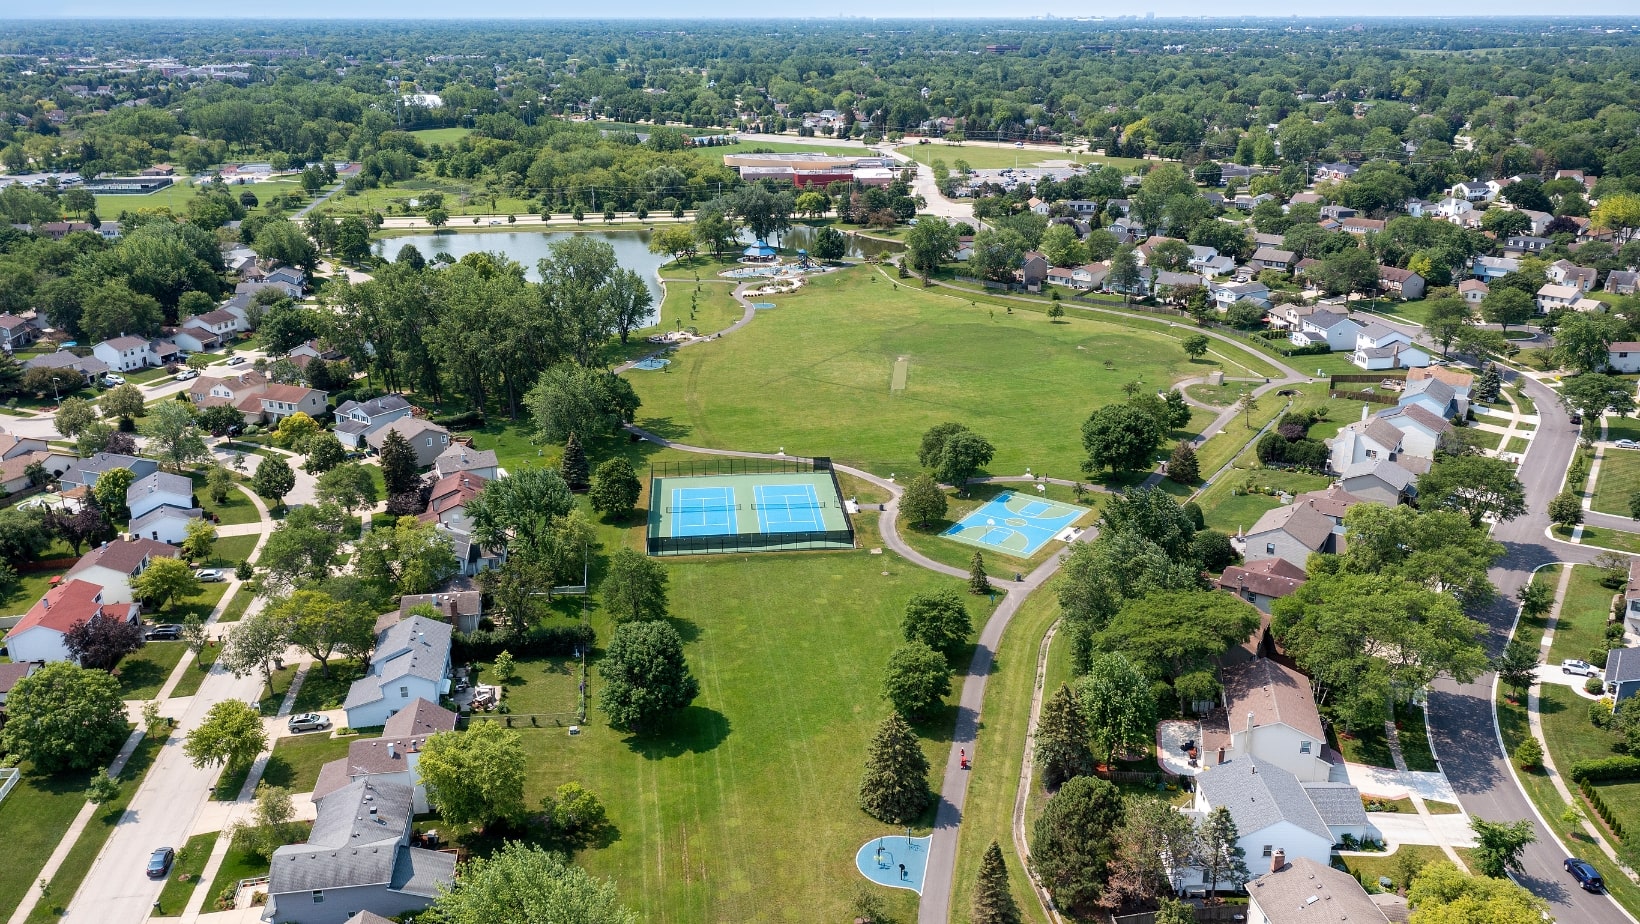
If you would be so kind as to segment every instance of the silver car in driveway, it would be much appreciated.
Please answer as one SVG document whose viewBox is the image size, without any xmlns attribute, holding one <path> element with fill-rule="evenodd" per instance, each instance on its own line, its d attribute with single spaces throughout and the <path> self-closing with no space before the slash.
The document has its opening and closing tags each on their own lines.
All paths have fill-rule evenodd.
<svg viewBox="0 0 1640 924">
<path fill-rule="evenodd" d="M 328 717 L 318 713 L 306 713 L 292 716 L 288 724 L 289 730 L 293 733 L 299 733 L 326 730 L 331 727 L 332 723 Z"/>
</svg>

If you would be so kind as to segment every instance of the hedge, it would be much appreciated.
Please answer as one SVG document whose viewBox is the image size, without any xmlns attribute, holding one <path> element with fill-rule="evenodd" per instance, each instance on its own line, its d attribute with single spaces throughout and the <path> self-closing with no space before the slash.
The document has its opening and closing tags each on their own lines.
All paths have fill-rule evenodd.
<svg viewBox="0 0 1640 924">
<path fill-rule="evenodd" d="M 468 430 L 483 426 L 486 418 L 481 410 L 469 410 L 464 412 L 450 415 L 433 417 L 432 422 L 451 430 Z"/>
<path fill-rule="evenodd" d="M 1614 756 L 1610 757 L 1574 762 L 1568 775 L 1575 782 L 1593 782 L 1635 778 L 1640 777 L 1640 757 L 1626 756 Z"/>
<path fill-rule="evenodd" d="M 1596 812 L 1609 827 L 1614 835 L 1621 840 L 1624 836 L 1623 827 L 1603 798 L 1596 787 L 1587 781 L 1579 782 L 1579 788 Z"/>
<path fill-rule="evenodd" d="M 581 624 L 533 628 L 523 633 L 481 630 L 471 633 L 454 634 L 452 655 L 455 660 L 466 662 L 491 661 L 503 650 L 509 651 L 514 657 L 571 656 L 578 650 L 590 650 L 596 636 L 590 626 Z"/>
</svg>

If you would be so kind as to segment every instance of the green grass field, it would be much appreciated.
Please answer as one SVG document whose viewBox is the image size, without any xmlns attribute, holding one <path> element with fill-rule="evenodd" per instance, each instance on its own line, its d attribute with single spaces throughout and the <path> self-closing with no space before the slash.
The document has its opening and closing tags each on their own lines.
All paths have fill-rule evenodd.
<svg viewBox="0 0 1640 924">
<path fill-rule="evenodd" d="M 858 157 L 871 156 L 876 153 L 860 145 L 844 145 L 833 143 L 828 144 L 826 138 L 802 139 L 794 137 L 791 142 L 738 142 L 726 145 L 697 147 L 689 149 L 692 154 L 720 163 L 723 155 L 729 154 L 763 152 L 780 153 L 807 152 Z"/>
<path fill-rule="evenodd" d="M 409 133 L 424 144 L 450 144 L 456 142 L 472 133 L 472 129 L 465 127 L 449 127 L 443 128 L 415 130 Z"/>
<path fill-rule="evenodd" d="M 171 872 L 158 900 L 158 909 L 153 917 L 179 917 L 196 887 L 218 837 L 217 832 L 194 835 L 179 849 Z"/>
<path fill-rule="evenodd" d="M 295 793 L 312 792 L 323 764 L 346 756 L 350 742 L 359 740 L 357 736 L 333 737 L 327 732 L 298 735 L 285 735 L 278 738 L 264 770 L 262 781 L 268 785 L 284 787 Z"/>
<path fill-rule="evenodd" d="M 186 651 L 186 645 L 179 641 L 166 642 L 147 642 L 144 647 L 123 659 L 118 666 L 118 679 L 120 683 L 122 699 L 141 700 L 151 699 L 156 695 Z"/>
<path fill-rule="evenodd" d="M 1607 448 L 1602 451 L 1601 466 L 1597 481 L 1595 494 L 1591 504 L 1594 511 L 1627 517 L 1630 513 L 1629 499 L 1635 493 L 1640 491 L 1640 451 Z"/>
<path fill-rule="evenodd" d="M 1030 145 L 1020 148 L 965 144 L 951 144 L 935 140 L 928 144 L 911 143 L 899 146 L 898 151 L 920 163 L 931 166 L 934 160 L 942 160 L 954 173 L 956 160 L 964 160 L 975 170 L 1034 166 L 1049 161 L 1062 163 L 1069 160 L 1096 168 L 1107 163 L 1125 171 L 1138 169 L 1145 165 L 1153 166 L 1158 162 L 1132 158 L 1108 158 L 1080 152 L 1073 155 L 1066 152 L 1065 148 L 1039 145 Z"/>
<path fill-rule="evenodd" d="M 643 402 L 637 421 L 657 433 L 692 444 L 829 456 L 884 474 L 914 472 L 920 433 L 941 421 L 962 421 L 997 445 L 991 473 L 1022 473 L 1027 465 L 1037 473 L 1076 478 L 1084 456 L 1079 426 L 1096 407 L 1122 397 L 1121 385 L 1139 379 L 1146 387 L 1165 388 L 1186 368 L 1183 352 L 1170 338 L 1081 317 L 1054 324 L 1033 313 L 1006 314 L 939 294 L 895 286 L 873 273 L 851 271 L 823 277 L 731 338 L 679 351 L 668 373 L 632 378 Z M 910 356 L 909 385 L 902 394 L 890 393 L 893 368 L 899 356 Z"/>
</svg>

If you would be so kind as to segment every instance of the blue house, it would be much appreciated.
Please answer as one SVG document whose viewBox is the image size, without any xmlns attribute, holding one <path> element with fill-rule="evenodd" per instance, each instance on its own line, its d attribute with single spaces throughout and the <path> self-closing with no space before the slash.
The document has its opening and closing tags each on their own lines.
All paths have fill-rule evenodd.
<svg viewBox="0 0 1640 924">
<path fill-rule="evenodd" d="M 1614 701 L 1619 702 L 1640 692 L 1640 648 L 1622 648 L 1609 651 L 1605 674 L 1606 692 L 1614 696 Z"/>
</svg>

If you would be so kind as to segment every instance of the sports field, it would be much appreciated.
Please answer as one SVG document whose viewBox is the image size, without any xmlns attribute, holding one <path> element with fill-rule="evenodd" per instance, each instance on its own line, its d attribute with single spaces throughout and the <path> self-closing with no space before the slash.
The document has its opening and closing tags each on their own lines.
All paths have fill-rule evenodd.
<svg viewBox="0 0 1640 924">
<path fill-rule="evenodd" d="M 941 288 L 925 290 L 897 285 L 865 267 L 819 277 L 733 335 L 676 352 L 666 374 L 647 373 L 629 378 L 643 401 L 636 423 L 670 439 L 712 447 L 830 457 L 884 475 L 907 476 L 918 469 L 916 455 L 922 433 L 936 424 L 957 420 L 992 442 L 997 450 L 988 474 L 1023 474 L 1025 469 L 1055 477 L 1078 477 L 1085 454 L 1079 428 L 1096 407 L 1124 399 L 1123 385 L 1136 380 L 1155 390 L 1201 370 L 1190 366 L 1176 338 L 1188 330 L 1124 325 L 1075 316 L 1053 324 L 1041 314 L 988 305 Z"/>
<path fill-rule="evenodd" d="M 848 521 L 828 472 L 778 472 L 774 473 L 654 478 L 648 522 L 651 553 L 661 554 L 737 550 L 747 550 L 755 545 L 780 546 L 782 536 L 805 541 L 820 533 L 846 533 Z M 723 539 L 723 542 L 664 542 L 668 540 Z M 851 548 L 853 543 L 839 540 L 828 544 Z M 746 537 L 744 544 L 735 537 Z"/>
<path fill-rule="evenodd" d="M 966 515 L 942 535 L 956 541 L 978 546 L 1018 558 L 1029 558 L 1064 529 L 1072 526 L 1092 511 L 1085 508 L 1007 491 Z"/>
</svg>

